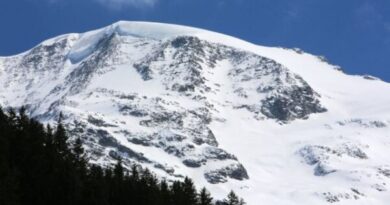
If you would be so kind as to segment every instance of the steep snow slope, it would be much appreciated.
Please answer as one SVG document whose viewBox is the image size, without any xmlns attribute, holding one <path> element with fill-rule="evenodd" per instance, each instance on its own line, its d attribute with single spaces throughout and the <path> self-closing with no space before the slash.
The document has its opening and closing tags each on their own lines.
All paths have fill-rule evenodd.
<svg viewBox="0 0 390 205">
<path fill-rule="evenodd" d="M 318 57 L 296 50 L 258 46 L 229 36 L 199 29 L 175 25 L 141 22 L 119 22 L 105 28 L 81 34 L 67 34 L 46 41 L 32 49 L 19 55 L 0 58 L 0 102 L 3 106 L 17 107 L 26 105 L 33 116 L 45 122 L 54 123 L 60 111 L 65 114 L 67 125 L 73 135 L 81 137 L 90 156 L 91 162 L 109 166 L 120 156 L 124 158 L 127 165 L 137 162 L 155 171 L 159 176 L 174 180 L 187 175 L 194 178 L 198 186 L 206 186 L 218 197 L 223 197 L 232 188 L 250 204 L 324 204 L 335 202 L 342 204 L 385 204 L 389 200 L 390 160 L 387 156 L 390 149 L 390 95 L 390 84 L 368 77 L 347 75 Z"/>
</svg>

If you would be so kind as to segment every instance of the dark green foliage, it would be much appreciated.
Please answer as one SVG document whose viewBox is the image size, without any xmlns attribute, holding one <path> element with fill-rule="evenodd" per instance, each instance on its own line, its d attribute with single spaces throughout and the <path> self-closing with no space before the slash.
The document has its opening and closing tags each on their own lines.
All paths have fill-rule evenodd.
<svg viewBox="0 0 390 205">
<path fill-rule="evenodd" d="M 172 184 L 171 188 L 173 203 L 171 204 L 178 205 L 184 205 L 182 204 L 189 205 L 196 205 L 197 203 L 197 193 L 192 181 L 192 180 L 186 177 L 184 181 L 185 182 L 179 182 L 177 181 Z"/>
<path fill-rule="evenodd" d="M 224 200 L 224 204 L 229 205 L 244 205 L 246 204 L 243 199 L 238 197 L 233 191 L 232 191 L 228 194 L 227 199 Z"/>
<path fill-rule="evenodd" d="M 187 177 L 186 177 L 182 186 L 183 190 L 184 197 L 184 203 L 182 204 L 192 205 L 196 205 L 198 200 L 197 195 L 197 191 L 192 181 L 192 180 Z"/>
<path fill-rule="evenodd" d="M 18 114 L 13 110 L 9 110 L 6 114 L 0 107 L 0 205 L 28 205 L 32 204 L 49 205 L 114 205 L 118 204 L 129 205 L 212 205 L 212 198 L 205 188 L 198 194 L 196 189 L 191 179 L 185 178 L 183 182 L 177 181 L 169 183 L 164 180 L 160 181 L 148 170 L 134 164 L 129 171 L 125 170 L 120 159 L 113 169 L 104 169 L 95 165 L 88 165 L 81 139 L 76 139 L 72 145 L 68 145 L 68 138 L 66 130 L 62 123 L 63 118 L 61 114 L 57 126 L 54 130 L 49 126 L 45 127 L 34 119 L 29 119 L 24 108 L 20 109 Z M 228 204 L 241 205 L 235 198 L 229 195 Z"/>
<path fill-rule="evenodd" d="M 210 194 L 207 190 L 206 188 L 202 188 L 199 195 L 199 200 L 198 204 L 201 205 L 212 205 L 212 201 L 213 199 Z"/>
<path fill-rule="evenodd" d="M 56 132 L 55 130 L 53 141 L 57 151 L 63 158 L 65 158 L 69 157 L 69 149 L 67 143 L 68 138 L 63 124 L 62 123 L 63 117 L 62 112 L 59 117 Z"/>
<path fill-rule="evenodd" d="M 170 205 L 171 199 L 171 192 L 170 192 L 168 183 L 164 180 L 162 180 L 160 184 L 160 188 L 159 199 L 160 205 Z"/>
</svg>

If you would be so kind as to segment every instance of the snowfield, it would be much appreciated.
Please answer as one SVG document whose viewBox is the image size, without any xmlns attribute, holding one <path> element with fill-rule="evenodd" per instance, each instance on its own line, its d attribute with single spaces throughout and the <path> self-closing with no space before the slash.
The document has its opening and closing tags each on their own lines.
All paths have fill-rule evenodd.
<svg viewBox="0 0 390 205">
<path fill-rule="evenodd" d="M 390 199 L 390 84 L 369 76 L 355 76 L 346 74 L 321 58 L 296 49 L 274 48 L 255 45 L 236 38 L 205 30 L 169 24 L 121 21 L 104 28 L 80 34 L 66 34 L 43 42 L 30 50 L 18 55 L 0 58 L 0 104 L 4 107 L 14 107 L 27 106 L 31 115 L 45 123 L 55 123 L 60 111 L 65 114 L 67 126 L 73 136 L 81 136 L 92 163 L 110 166 L 121 156 L 127 166 L 135 162 L 151 169 L 160 177 L 171 179 L 180 179 L 186 176 L 192 177 L 198 187 L 205 186 L 218 198 L 223 198 L 232 189 L 250 205 L 266 204 L 285 205 L 321 204 L 386 205 Z"/>
</svg>

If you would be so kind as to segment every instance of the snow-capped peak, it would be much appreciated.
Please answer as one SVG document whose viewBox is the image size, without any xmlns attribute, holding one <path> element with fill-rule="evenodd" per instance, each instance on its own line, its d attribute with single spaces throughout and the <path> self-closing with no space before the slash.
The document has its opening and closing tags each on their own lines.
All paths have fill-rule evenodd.
<svg viewBox="0 0 390 205">
<path fill-rule="evenodd" d="M 272 204 L 325 204 L 338 201 L 344 204 L 387 204 L 390 179 L 390 162 L 387 157 L 389 148 L 390 117 L 390 85 L 372 77 L 347 75 L 321 58 L 295 49 L 273 48 L 256 45 L 230 36 L 191 27 L 157 23 L 120 21 L 104 28 L 80 34 L 68 34 L 50 39 L 19 55 L 0 58 L 0 105 L 7 107 L 26 106 L 33 117 L 48 123 L 53 123 L 60 112 L 64 113 L 71 136 L 82 138 L 91 163 L 110 166 L 121 156 L 126 167 L 135 162 L 153 170 L 158 176 L 170 179 L 180 179 L 187 175 L 193 178 L 199 186 L 206 186 L 218 197 L 222 197 L 232 188 L 251 205 L 256 205 L 260 200 Z"/>
<path fill-rule="evenodd" d="M 144 22 L 120 21 L 104 28 L 88 32 L 81 34 L 79 40 L 74 46 L 70 53 L 71 56 L 77 56 L 78 59 L 80 56 L 84 56 L 93 51 L 94 48 L 103 37 L 114 34 L 114 33 L 120 36 L 125 36 L 139 38 L 143 38 L 157 40 L 162 40 L 176 37 L 181 36 L 196 36 L 202 39 L 207 40 L 211 40 L 214 42 L 224 42 L 225 44 L 231 42 L 239 42 L 235 45 L 241 48 L 246 47 L 249 43 L 221 34 L 201 29 L 178 25 L 160 23 Z"/>
</svg>

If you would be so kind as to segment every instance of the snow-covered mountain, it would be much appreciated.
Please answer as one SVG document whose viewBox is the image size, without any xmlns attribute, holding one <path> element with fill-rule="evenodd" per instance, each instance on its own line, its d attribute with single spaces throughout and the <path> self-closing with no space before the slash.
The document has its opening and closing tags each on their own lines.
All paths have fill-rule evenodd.
<svg viewBox="0 0 390 205">
<path fill-rule="evenodd" d="M 0 104 L 4 107 L 15 107 L 26 106 L 32 116 L 46 123 L 54 123 L 61 111 L 65 116 L 65 122 L 72 135 L 81 137 L 89 154 L 90 162 L 110 167 L 121 156 L 126 165 L 137 162 L 153 170 L 158 176 L 170 179 L 179 179 L 186 175 L 192 177 L 198 186 L 206 186 L 215 196 L 223 198 L 232 188 L 251 205 L 264 204 L 326 204 L 330 203 L 349 204 L 387 204 L 390 198 L 390 84 L 370 76 L 354 76 L 343 73 L 339 68 L 328 63 L 322 58 L 305 53 L 297 49 L 274 48 L 259 46 L 228 36 L 204 30 L 174 25 L 140 22 L 119 22 L 104 28 L 81 34 L 67 34 L 45 41 L 30 50 L 18 55 L 0 58 Z"/>
</svg>

